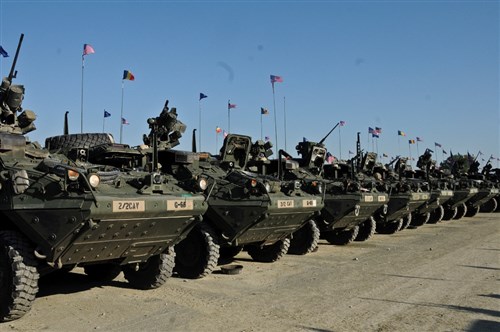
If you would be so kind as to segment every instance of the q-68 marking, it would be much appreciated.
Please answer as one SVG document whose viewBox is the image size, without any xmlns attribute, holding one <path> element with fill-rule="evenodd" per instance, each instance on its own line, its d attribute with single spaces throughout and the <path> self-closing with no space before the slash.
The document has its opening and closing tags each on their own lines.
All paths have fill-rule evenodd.
<svg viewBox="0 0 500 332">
<path fill-rule="evenodd" d="M 193 210 L 193 200 L 168 200 L 167 203 L 167 210 L 170 211 L 178 211 Z"/>
<path fill-rule="evenodd" d="M 113 205 L 112 210 L 114 212 L 144 212 L 145 210 L 145 202 L 143 201 L 113 201 Z"/>
</svg>

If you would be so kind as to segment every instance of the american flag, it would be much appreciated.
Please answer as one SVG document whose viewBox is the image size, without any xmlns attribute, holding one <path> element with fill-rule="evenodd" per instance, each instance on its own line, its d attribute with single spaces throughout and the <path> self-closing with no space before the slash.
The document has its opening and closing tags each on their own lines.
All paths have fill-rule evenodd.
<svg viewBox="0 0 500 332">
<path fill-rule="evenodd" d="M 281 76 L 271 75 L 270 76 L 271 83 L 279 82 L 283 82 L 283 78 Z"/>
</svg>

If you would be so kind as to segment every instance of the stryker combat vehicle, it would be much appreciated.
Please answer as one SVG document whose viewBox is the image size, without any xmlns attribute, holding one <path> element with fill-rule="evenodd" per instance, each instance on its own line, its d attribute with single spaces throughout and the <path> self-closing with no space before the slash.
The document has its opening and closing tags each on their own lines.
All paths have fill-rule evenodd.
<svg viewBox="0 0 500 332">
<path fill-rule="evenodd" d="M 495 211 L 496 207 L 494 203 L 496 202 L 495 197 L 499 194 L 499 190 L 496 184 L 486 178 L 485 174 L 479 172 L 479 163 L 476 157 L 469 167 L 468 173 L 468 177 L 474 184 L 474 186 L 478 188 L 477 194 L 471 197 L 466 203 L 467 208 L 466 217 L 472 217 L 476 215 L 484 204 L 491 201 L 493 203 L 489 205 L 491 206 L 486 206 L 484 210 L 488 210 L 484 212 L 490 212 Z"/>
<path fill-rule="evenodd" d="M 29 310 L 38 290 L 38 280 L 40 275 L 60 269 L 69 269 L 77 265 L 83 267 L 86 274 L 92 278 L 111 280 L 122 271 L 132 287 L 147 289 L 161 286 L 172 273 L 175 255 L 172 247 L 182 239 L 201 218 L 206 209 L 203 196 L 180 188 L 175 180 L 155 171 L 122 173 L 112 167 L 92 164 L 78 159 L 72 160 L 63 155 L 51 154 L 36 143 L 32 143 L 23 135 L 34 130 L 35 113 L 22 108 L 24 86 L 11 84 L 23 36 L 22 34 L 9 76 L 1 81 L 0 93 L 0 211 L 2 218 L 0 229 L 0 320 L 5 321 L 21 318 Z"/>
<path fill-rule="evenodd" d="M 376 222 L 376 232 L 383 234 L 392 234 L 408 226 L 411 221 L 411 213 L 416 209 L 424 204 L 429 198 L 429 193 L 422 190 L 417 183 L 412 183 L 405 180 L 404 173 L 406 166 L 406 158 L 395 158 L 391 163 L 384 165 L 377 163 L 377 154 L 373 152 L 366 152 L 362 157 L 357 176 L 363 187 L 370 189 L 374 188 L 389 195 L 389 200 L 387 206 L 375 212 L 373 216 Z M 396 162 L 394 169 L 390 166 Z"/>
<path fill-rule="evenodd" d="M 417 166 L 420 170 L 406 172 L 406 175 L 409 181 L 413 179 L 417 181 L 422 181 L 422 185 L 423 185 L 430 189 L 430 198 L 426 203 L 416 209 L 412 214 L 411 226 L 421 226 L 426 223 L 437 223 L 444 217 L 444 209 L 442 204 L 445 203 L 453 197 L 453 191 L 448 188 L 448 181 L 442 179 L 442 173 L 438 172 L 435 167 L 435 161 L 432 160 L 432 150 L 427 149 L 419 158 L 417 162 Z"/>
<path fill-rule="evenodd" d="M 444 210 L 444 215 L 442 220 L 457 220 L 465 217 L 468 213 L 468 202 L 478 194 L 479 190 L 477 186 L 478 182 L 476 181 L 470 180 L 451 152 L 450 153 L 450 159 L 452 162 L 450 166 L 450 170 L 448 176 L 449 185 L 453 192 L 453 197 L 443 204 Z"/>
<path fill-rule="evenodd" d="M 371 216 L 376 210 L 384 206 L 388 196 L 375 190 L 368 190 L 361 188 L 359 184 L 351 178 L 348 178 L 348 170 L 340 163 L 324 165 L 327 157 L 327 151 L 323 143 L 338 125 L 337 123 L 319 143 L 307 141 L 299 142 L 296 149 L 301 158 L 294 158 L 285 151 L 280 150 L 278 159 L 266 170 L 261 168 L 259 172 L 267 174 L 279 174 L 283 179 L 302 182 L 303 190 L 324 197 L 324 205 L 320 215 L 315 218 L 316 225 L 320 230 L 321 237 L 333 244 L 344 245 L 349 243 L 356 239 L 360 241 L 366 240 L 372 236 L 375 230 L 375 224 Z M 292 237 L 292 247 L 296 238 L 301 237 Z M 282 163 L 283 156 L 286 160 Z"/>
<path fill-rule="evenodd" d="M 483 168 L 482 173 L 485 177 L 485 179 L 491 182 L 493 187 L 500 188 L 500 168 L 493 169 L 493 167 L 490 161 L 492 157 L 491 157 Z M 499 193 L 481 206 L 480 212 L 484 212 L 488 213 L 493 212 L 500 212 L 500 193 Z"/>
</svg>

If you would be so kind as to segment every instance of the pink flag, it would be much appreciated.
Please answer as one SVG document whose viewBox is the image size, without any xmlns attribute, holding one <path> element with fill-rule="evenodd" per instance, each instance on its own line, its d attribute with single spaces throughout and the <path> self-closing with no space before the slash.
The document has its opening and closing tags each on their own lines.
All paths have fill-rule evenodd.
<svg viewBox="0 0 500 332">
<path fill-rule="evenodd" d="M 91 54 L 95 53 L 95 51 L 91 45 L 89 44 L 84 44 L 83 51 L 83 55 Z"/>
</svg>

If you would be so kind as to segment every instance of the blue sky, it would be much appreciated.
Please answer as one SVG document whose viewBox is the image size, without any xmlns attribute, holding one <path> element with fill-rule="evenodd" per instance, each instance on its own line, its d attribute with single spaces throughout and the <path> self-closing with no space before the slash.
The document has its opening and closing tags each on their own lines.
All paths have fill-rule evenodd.
<svg viewBox="0 0 500 332">
<path fill-rule="evenodd" d="M 179 149 L 191 149 L 191 129 L 199 127 L 199 92 L 209 95 L 202 102 L 202 150 L 216 152 L 216 127 L 228 128 L 227 101 L 238 105 L 231 112 L 231 131 L 260 138 L 260 107 L 268 108 L 271 113 L 263 118 L 263 135 L 275 138 L 273 98 L 269 75 L 283 76 L 283 83 L 276 83 L 276 110 L 279 148 L 285 148 L 284 111 L 287 119 L 287 150 L 294 154 L 295 146 L 303 137 L 318 141 L 341 119 L 347 124 L 326 140 L 327 148 L 336 156 L 340 155 L 339 138 L 343 158 L 349 157 L 348 150 L 355 151 L 356 132 L 361 132 L 362 148 L 372 150 L 372 142 L 367 136 L 368 127 L 381 127 L 383 131 L 377 143 L 379 153 L 409 155 L 409 140 L 420 136 L 419 153 L 428 147 L 434 150 L 434 142 L 440 143 L 444 150 L 459 153 L 483 151 L 486 159 L 492 154 L 500 158 L 499 1 L 144 1 L 0 1 L 0 43 L 10 54 L 11 58 L 0 58 L 2 76 L 7 76 L 20 33 L 25 33 L 25 37 L 17 68 L 19 72 L 15 82 L 26 86 L 24 108 L 37 112 L 37 130 L 28 136 L 43 143 L 46 137 L 62 134 L 64 111 L 70 111 L 70 132 L 80 132 L 81 56 L 84 42 L 93 45 L 95 53 L 85 57 L 84 86 L 84 132 L 99 132 L 103 131 L 103 110 L 113 115 L 106 119 L 105 130 L 119 139 L 123 69 L 131 70 L 136 80 L 124 82 L 124 117 L 131 123 L 123 128 L 123 143 L 140 145 L 143 133 L 148 132 L 147 117 L 158 116 L 167 98 L 188 128 Z M 408 136 L 399 138 L 397 130 L 403 130 Z M 410 148 L 413 157 L 417 155 L 416 144 Z"/>
</svg>

